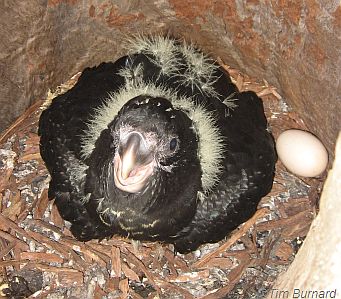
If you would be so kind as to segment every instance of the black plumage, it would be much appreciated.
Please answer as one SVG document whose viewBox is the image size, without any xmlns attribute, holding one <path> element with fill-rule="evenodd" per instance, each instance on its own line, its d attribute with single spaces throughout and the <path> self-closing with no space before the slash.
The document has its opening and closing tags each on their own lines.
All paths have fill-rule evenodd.
<svg viewBox="0 0 341 299">
<path fill-rule="evenodd" d="M 158 37 L 139 37 L 131 42 L 132 52 L 113 63 L 103 63 L 97 67 L 85 69 L 75 86 L 65 93 L 55 98 L 52 103 L 41 115 L 39 127 L 41 154 L 51 175 L 49 197 L 54 199 L 62 218 L 71 222 L 71 231 L 77 239 L 85 241 L 96 238 L 100 239 L 117 234 L 140 240 L 156 240 L 173 243 L 177 251 L 186 252 L 196 249 L 201 243 L 219 241 L 254 213 L 261 198 L 271 190 L 276 158 L 273 139 L 268 130 L 261 99 L 253 92 L 239 92 L 227 73 L 213 61 L 192 46 L 168 38 Z"/>
</svg>

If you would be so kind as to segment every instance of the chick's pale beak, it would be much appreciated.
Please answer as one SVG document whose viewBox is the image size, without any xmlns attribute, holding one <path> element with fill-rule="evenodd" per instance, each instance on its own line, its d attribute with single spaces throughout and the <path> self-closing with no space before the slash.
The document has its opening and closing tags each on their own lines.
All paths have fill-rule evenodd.
<svg viewBox="0 0 341 299">
<path fill-rule="evenodd" d="M 126 180 L 137 165 L 137 158 L 141 141 L 140 135 L 135 134 L 131 136 L 128 140 L 125 148 L 120 156 L 121 160 L 121 175 L 124 180 Z"/>
<path fill-rule="evenodd" d="M 132 132 L 125 138 L 120 143 L 118 152 L 115 156 L 114 161 L 114 178 L 116 187 L 124 191 L 132 193 L 140 191 L 145 185 L 153 172 L 154 164 L 153 154 L 148 148 L 144 137 L 139 132 Z"/>
</svg>

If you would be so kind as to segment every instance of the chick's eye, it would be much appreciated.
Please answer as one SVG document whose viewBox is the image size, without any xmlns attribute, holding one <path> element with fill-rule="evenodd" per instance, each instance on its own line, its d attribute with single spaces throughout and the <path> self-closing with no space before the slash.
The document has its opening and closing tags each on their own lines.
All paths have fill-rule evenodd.
<svg viewBox="0 0 341 299">
<path fill-rule="evenodd" d="M 174 151 L 176 149 L 177 145 L 177 140 L 178 139 L 174 138 L 172 139 L 171 140 L 169 146 L 171 151 Z"/>
</svg>

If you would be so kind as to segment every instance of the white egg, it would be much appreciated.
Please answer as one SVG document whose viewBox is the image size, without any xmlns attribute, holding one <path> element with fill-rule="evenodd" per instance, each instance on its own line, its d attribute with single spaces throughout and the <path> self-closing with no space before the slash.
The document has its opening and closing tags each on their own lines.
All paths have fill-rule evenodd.
<svg viewBox="0 0 341 299">
<path fill-rule="evenodd" d="M 312 134 L 303 130 L 291 129 L 280 134 L 276 142 L 277 153 L 279 158 L 288 170 L 297 175 L 307 177 L 314 177 L 319 175 L 326 169 L 328 162 L 328 154 L 326 149 L 320 140 Z"/>
</svg>

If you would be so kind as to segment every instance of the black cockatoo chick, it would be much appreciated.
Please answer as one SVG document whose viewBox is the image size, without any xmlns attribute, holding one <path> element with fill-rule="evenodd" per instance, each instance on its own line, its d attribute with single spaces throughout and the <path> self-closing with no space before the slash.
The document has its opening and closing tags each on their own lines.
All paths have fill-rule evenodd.
<svg viewBox="0 0 341 299">
<path fill-rule="evenodd" d="M 55 202 L 62 217 L 71 223 L 71 231 L 76 238 L 83 241 L 108 237 L 116 234 L 138 240 L 156 240 L 174 244 L 178 252 L 190 252 L 203 243 L 219 241 L 253 214 L 261 198 L 269 192 L 272 185 L 276 158 L 273 139 L 268 130 L 261 99 L 253 92 L 239 92 L 224 69 L 193 46 L 170 38 L 140 36 L 130 40 L 129 53 L 114 63 L 103 63 L 97 67 L 86 69 L 72 89 L 54 99 L 51 105 L 41 115 L 39 127 L 41 154 L 51 175 L 48 198 L 55 198 Z"/>
</svg>

